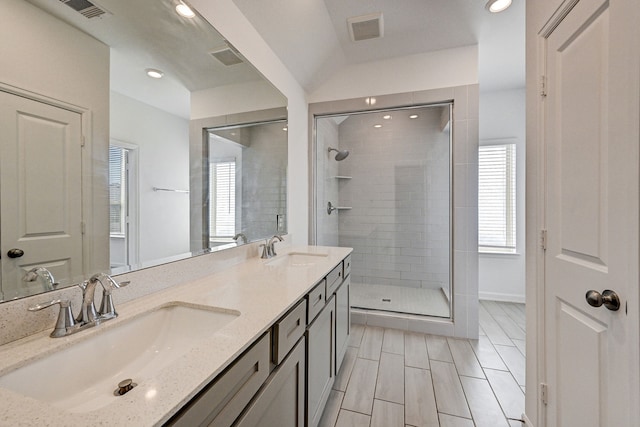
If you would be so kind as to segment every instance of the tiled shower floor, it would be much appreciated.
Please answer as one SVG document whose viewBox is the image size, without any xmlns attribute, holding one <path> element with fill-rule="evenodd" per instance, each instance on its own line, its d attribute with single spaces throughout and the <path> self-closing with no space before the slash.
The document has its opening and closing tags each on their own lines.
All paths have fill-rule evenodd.
<svg viewBox="0 0 640 427">
<path fill-rule="evenodd" d="M 443 317 L 449 318 L 449 301 L 442 289 L 425 289 L 400 286 L 351 283 L 351 306 L 354 308 L 360 308 L 370 310 L 379 310 L 392 312 Z"/>
</svg>

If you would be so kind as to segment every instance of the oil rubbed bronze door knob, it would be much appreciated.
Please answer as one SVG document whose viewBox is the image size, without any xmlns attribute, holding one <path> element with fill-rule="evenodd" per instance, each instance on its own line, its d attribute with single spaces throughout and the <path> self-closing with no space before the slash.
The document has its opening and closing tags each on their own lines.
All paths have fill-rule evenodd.
<svg viewBox="0 0 640 427">
<path fill-rule="evenodd" d="M 612 311 L 617 311 L 620 307 L 620 300 L 618 296 L 614 291 L 610 290 L 604 290 L 601 295 L 598 291 L 590 290 L 586 293 L 585 297 L 589 305 L 595 307 L 599 307 L 603 305 L 608 309 Z"/>
<path fill-rule="evenodd" d="M 20 249 L 16 248 L 12 248 L 14 249 L 10 249 L 7 253 L 7 256 L 10 258 L 19 258 L 23 256 L 24 255 L 24 251 Z"/>
</svg>

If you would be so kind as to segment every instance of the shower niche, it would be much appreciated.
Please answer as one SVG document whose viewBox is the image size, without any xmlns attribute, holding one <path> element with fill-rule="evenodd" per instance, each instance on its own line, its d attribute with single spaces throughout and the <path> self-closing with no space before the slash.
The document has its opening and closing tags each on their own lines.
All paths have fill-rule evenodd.
<svg viewBox="0 0 640 427">
<path fill-rule="evenodd" d="M 452 103 L 436 104 L 334 115 L 315 115 L 314 168 L 314 235 L 310 236 L 317 245 L 353 247 L 351 307 L 368 311 L 453 319 L 452 284 L 453 259 L 452 190 L 453 178 L 452 145 Z"/>
</svg>

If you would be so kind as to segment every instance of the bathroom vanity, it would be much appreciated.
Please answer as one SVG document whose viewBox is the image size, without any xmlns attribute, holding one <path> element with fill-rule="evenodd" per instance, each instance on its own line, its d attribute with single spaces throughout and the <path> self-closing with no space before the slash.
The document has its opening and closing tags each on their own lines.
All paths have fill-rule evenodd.
<svg viewBox="0 0 640 427">
<path fill-rule="evenodd" d="M 102 420 L 110 425 L 245 426 L 317 426 L 345 352 L 350 331 L 349 293 L 351 249 L 307 246 L 286 249 L 278 256 L 265 260 L 256 256 L 211 275 L 118 305 L 120 316 L 115 320 L 75 335 L 59 339 L 49 339 L 47 331 L 0 347 L 0 398 L 5 409 L 0 417 L 0 425 L 90 425 Z M 150 352 L 136 351 L 135 337 L 127 337 L 125 331 L 137 330 L 144 321 L 169 334 L 176 327 L 182 348 L 179 353 L 168 353 L 167 346 L 149 344 Z M 137 386 L 118 398 L 113 394 L 118 382 L 130 377 Z M 218 323 L 216 315 L 223 320 L 208 333 L 189 340 L 191 329 L 205 331 L 207 319 Z M 110 366 L 110 351 L 126 355 L 127 349 L 133 354 L 123 358 L 122 366 Z M 64 387 L 57 384 L 57 369 L 68 370 Z M 31 382 L 12 379 L 12 375 L 41 379 Z M 87 359 L 92 369 L 83 369 L 84 362 L 76 363 L 74 358 Z M 45 390 L 56 388 L 68 392 L 66 396 Z M 99 347 L 94 358 L 87 349 Z M 139 367 L 134 372 L 127 369 L 140 361 Z M 164 322 L 180 322 L 176 326 Z"/>
</svg>

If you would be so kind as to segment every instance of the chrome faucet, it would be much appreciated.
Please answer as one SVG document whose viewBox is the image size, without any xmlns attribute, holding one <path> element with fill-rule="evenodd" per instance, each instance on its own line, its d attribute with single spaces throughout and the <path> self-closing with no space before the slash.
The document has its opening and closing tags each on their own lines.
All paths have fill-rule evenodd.
<svg viewBox="0 0 640 427">
<path fill-rule="evenodd" d="M 262 251 L 261 258 L 266 259 L 276 256 L 275 245 L 276 241 L 284 241 L 280 235 L 274 235 L 269 241 L 265 240 L 265 243 L 259 246 L 263 249 Z"/>
<path fill-rule="evenodd" d="M 269 240 L 268 245 L 268 249 L 270 252 L 270 256 L 272 257 L 277 255 L 277 254 L 275 250 L 275 245 L 276 241 L 278 241 L 282 242 L 283 238 L 279 235 L 275 235 Z"/>
<path fill-rule="evenodd" d="M 59 283 L 56 282 L 51 272 L 47 268 L 43 267 L 35 267 L 28 271 L 23 279 L 24 281 L 28 282 L 32 282 L 36 281 L 39 277 L 43 278 L 46 284 L 46 290 L 55 290 Z"/>
<path fill-rule="evenodd" d="M 117 317 L 111 294 L 112 290 L 128 285 L 128 282 L 117 283 L 112 277 L 105 273 L 97 273 L 88 280 L 78 285 L 83 290 L 83 300 L 80 313 L 76 319 L 77 322 L 84 323 L 98 322 Z M 103 295 L 100 310 L 97 311 L 95 305 L 95 288 L 99 282 L 103 288 Z"/>
<path fill-rule="evenodd" d="M 245 244 L 249 241 L 244 233 L 238 233 L 233 237 L 233 241 L 234 240 L 237 242 L 239 238 L 241 238 L 243 243 L 244 244 Z"/>
<path fill-rule="evenodd" d="M 56 338 L 70 335 L 84 329 L 98 325 L 100 323 L 117 317 L 111 294 L 112 290 L 128 285 L 128 281 L 119 283 L 106 273 L 99 273 L 94 275 L 89 279 L 78 285 L 83 291 L 83 298 L 80 315 L 74 319 L 71 307 L 70 300 L 56 300 L 37 305 L 29 308 L 28 311 L 38 311 L 59 304 L 60 310 L 54 330 L 49 336 Z M 103 287 L 103 296 L 100 311 L 96 310 L 94 301 L 95 293 L 95 287 L 99 282 Z"/>
</svg>

